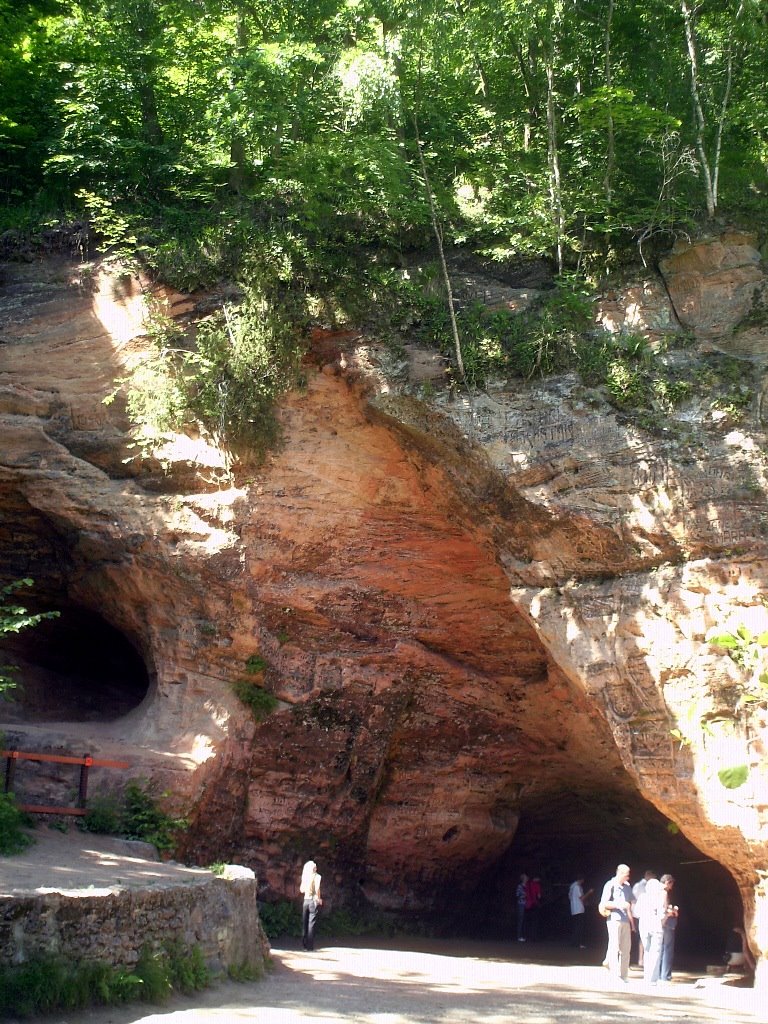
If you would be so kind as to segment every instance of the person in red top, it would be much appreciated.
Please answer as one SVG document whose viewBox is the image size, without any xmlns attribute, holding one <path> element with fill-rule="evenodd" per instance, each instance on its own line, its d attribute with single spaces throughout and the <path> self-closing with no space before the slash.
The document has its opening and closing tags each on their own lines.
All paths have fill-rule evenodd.
<svg viewBox="0 0 768 1024">
<path fill-rule="evenodd" d="M 526 916 L 529 922 L 528 929 L 528 936 L 531 941 L 535 941 L 539 939 L 540 935 L 540 909 L 542 901 L 542 888 L 539 876 L 534 876 L 527 881 L 526 888 L 526 902 L 525 906 Z"/>
</svg>

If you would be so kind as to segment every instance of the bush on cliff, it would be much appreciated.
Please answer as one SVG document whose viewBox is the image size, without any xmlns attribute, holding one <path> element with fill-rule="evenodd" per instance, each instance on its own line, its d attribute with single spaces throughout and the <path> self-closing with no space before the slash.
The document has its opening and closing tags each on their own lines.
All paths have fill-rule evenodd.
<svg viewBox="0 0 768 1024">
<path fill-rule="evenodd" d="M 160 852 L 174 850 L 179 834 L 188 826 L 186 819 L 173 817 L 159 807 L 155 798 L 140 782 L 134 781 L 128 784 L 120 798 L 105 796 L 92 798 L 90 807 L 79 825 L 83 830 L 95 833 L 117 835 L 129 839 L 151 843 Z"/>
<path fill-rule="evenodd" d="M 17 808 L 13 794 L 3 792 L 0 796 L 0 855 L 11 855 L 22 852 L 33 841 L 24 829 L 27 820 L 24 814 Z"/>
<path fill-rule="evenodd" d="M 33 579 L 23 578 L 0 587 L 0 638 L 7 634 L 16 633 L 39 624 L 42 620 L 59 617 L 60 612 L 54 611 L 34 614 L 29 612 L 26 607 L 19 605 L 14 595 L 21 587 L 33 587 Z M 18 685 L 16 679 L 12 676 L 15 670 L 13 666 L 0 665 L 0 698 L 9 699 L 9 692 Z"/>
</svg>

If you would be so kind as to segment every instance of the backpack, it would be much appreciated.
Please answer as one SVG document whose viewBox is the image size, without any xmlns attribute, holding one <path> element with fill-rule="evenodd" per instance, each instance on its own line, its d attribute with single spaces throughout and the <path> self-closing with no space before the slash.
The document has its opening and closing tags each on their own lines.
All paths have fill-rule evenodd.
<svg viewBox="0 0 768 1024">
<path fill-rule="evenodd" d="M 613 911 L 607 908 L 606 908 L 605 904 L 601 901 L 598 906 L 598 911 L 603 918 L 608 919 Z M 610 893 L 609 902 L 613 902 L 614 892 L 614 886 L 612 886 Z"/>
</svg>

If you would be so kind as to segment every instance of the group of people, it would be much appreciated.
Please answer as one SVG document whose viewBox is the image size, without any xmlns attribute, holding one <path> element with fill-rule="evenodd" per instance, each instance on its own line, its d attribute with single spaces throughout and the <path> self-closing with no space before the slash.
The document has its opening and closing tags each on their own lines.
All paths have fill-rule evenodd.
<svg viewBox="0 0 768 1024">
<path fill-rule="evenodd" d="M 608 939 L 607 951 L 603 964 L 618 983 L 627 983 L 633 936 L 637 935 L 638 965 L 642 969 L 644 981 L 650 985 L 671 980 L 679 909 L 671 897 L 675 881 L 671 874 L 662 874 L 660 878 L 650 868 L 634 886 L 630 886 L 630 867 L 619 863 L 615 875 L 604 884 L 598 910 L 606 920 Z M 517 941 L 539 938 L 539 918 L 542 902 L 542 886 L 539 876 L 530 877 L 522 873 L 515 890 Z M 314 860 L 308 860 L 303 866 L 299 889 L 302 899 L 302 944 L 305 950 L 313 950 L 316 920 L 323 902 L 320 894 L 321 878 Z M 585 876 L 579 875 L 569 886 L 568 897 L 572 926 L 572 943 L 581 949 L 585 948 L 585 911 L 594 889 L 585 890 Z M 733 927 L 739 942 L 729 954 L 728 964 L 745 965 L 754 971 L 755 965 L 742 927 Z"/>
<path fill-rule="evenodd" d="M 646 871 L 643 878 L 633 888 L 630 884 L 630 868 L 625 864 L 618 864 L 615 876 L 605 883 L 599 905 L 600 912 L 606 919 L 608 935 L 608 946 L 604 964 L 619 983 L 627 983 L 633 933 L 638 934 L 638 964 L 642 966 L 644 981 L 650 985 L 671 980 L 672 966 L 679 909 L 671 899 L 675 879 L 668 873 L 658 878 L 653 870 Z"/>
</svg>

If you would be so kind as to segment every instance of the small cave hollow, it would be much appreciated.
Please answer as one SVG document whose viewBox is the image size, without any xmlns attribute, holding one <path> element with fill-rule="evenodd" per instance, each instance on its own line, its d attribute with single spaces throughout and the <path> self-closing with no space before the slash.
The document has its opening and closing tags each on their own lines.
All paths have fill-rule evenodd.
<svg viewBox="0 0 768 1024">
<path fill-rule="evenodd" d="M 4 663 L 14 667 L 13 677 L 17 684 L 9 700 L 0 700 L 0 714 L 4 722 L 11 724 L 33 724 L 49 722 L 107 722 L 119 719 L 140 705 L 150 690 L 150 678 L 144 660 L 126 636 L 96 613 L 78 605 L 56 603 L 60 617 L 44 620 L 32 628 L 4 637 L 0 657 Z"/>
<path fill-rule="evenodd" d="M 588 949 L 605 952 L 606 926 L 597 909 L 604 883 L 612 878 L 619 862 L 631 867 L 630 884 L 634 885 L 649 870 L 675 877 L 672 900 L 680 909 L 676 941 L 675 962 L 679 969 L 701 969 L 706 964 L 721 964 L 735 926 L 743 924 L 743 905 L 734 877 L 720 863 L 705 855 L 637 791 L 623 789 L 542 794 L 534 803 L 523 804 L 514 840 L 502 858 L 486 872 L 470 901 L 474 932 L 509 939 L 515 939 L 515 889 L 521 873 L 540 878 L 544 895 L 540 912 L 526 923 L 528 940 L 569 944 L 572 928 L 568 896 L 569 883 L 582 875 L 585 891 L 593 890 L 586 906 L 585 935 Z M 637 943 L 633 936 L 633 962 Z"/>
</svg>

